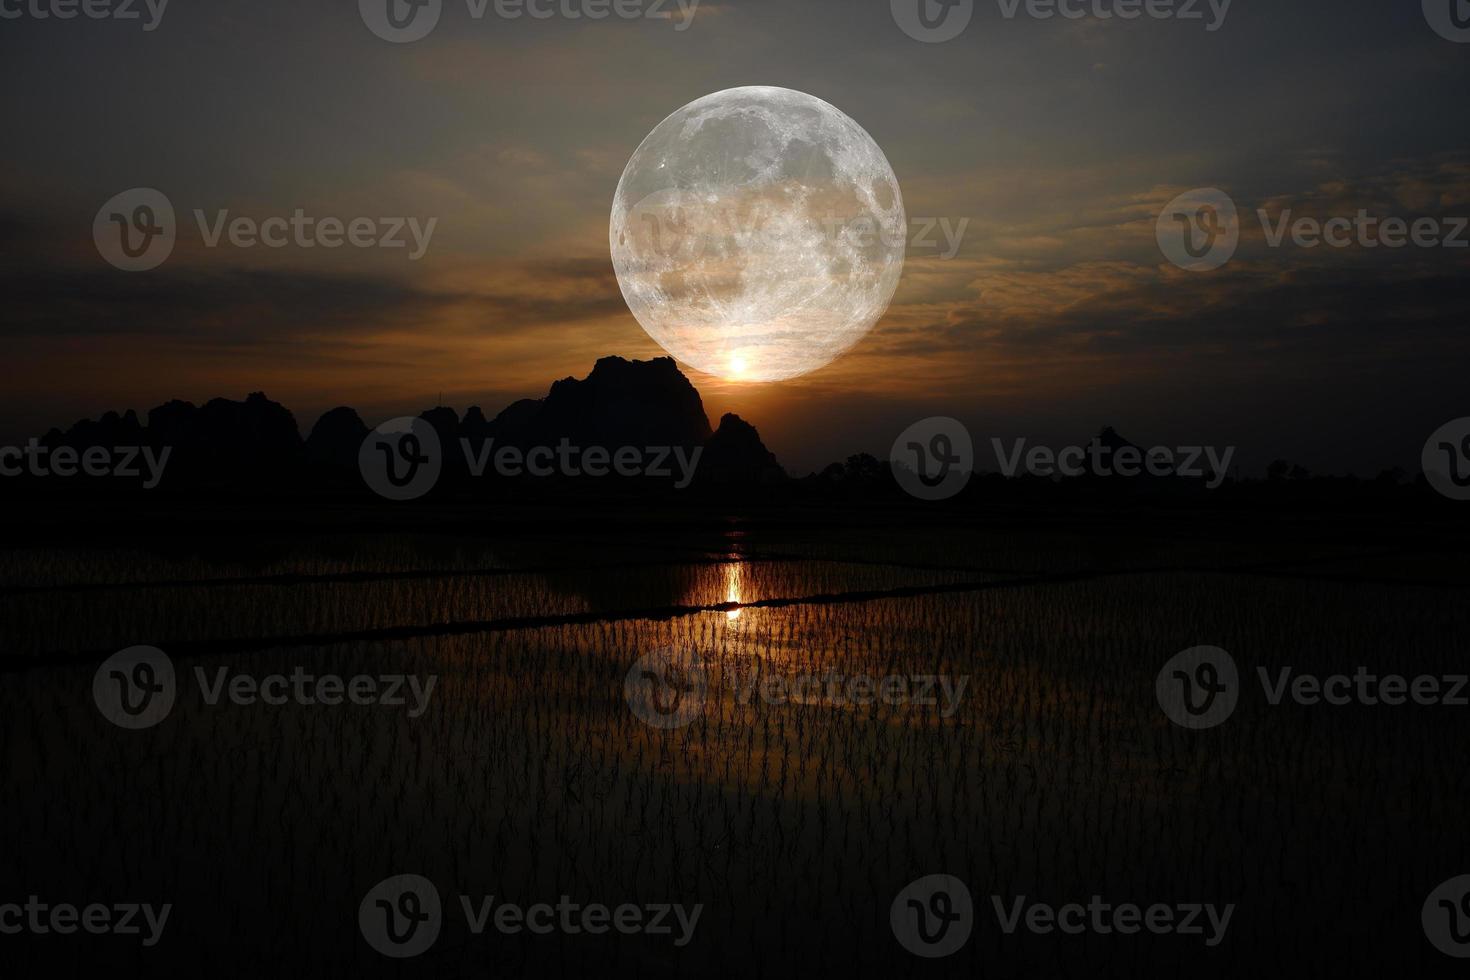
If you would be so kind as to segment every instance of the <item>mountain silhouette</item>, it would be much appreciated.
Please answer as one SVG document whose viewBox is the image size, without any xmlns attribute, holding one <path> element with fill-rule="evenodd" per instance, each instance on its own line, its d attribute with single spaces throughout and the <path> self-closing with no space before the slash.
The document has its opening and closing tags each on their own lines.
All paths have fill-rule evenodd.
<svg viewBox="0 0 1470 980">
<path fill-rule="evenodd" d="M 108 412 L 98 420 L 81 420 L 64 432 L 53 428 L 39 441 L 51 449 L 66 446 L 82 451 L 92 447 L 148 447 L 169 449 L 168 478 L 171 482 L 230 479 L 246 483 L 299 466 L 304 448 L 293 413 L 256 391 L 241 402 L 217 397 L 201 407 L 183 400 L 171 400 L 148 411 L 146 427 L 140 425 L 135 413 Z"/>
<path fill-rule="evenodd" d="M 356 465 L 360 448 L 370 431 L 355 409 L 346 406 L 333 409 L 322 415 L 312 430 L 305 444 L 307 458 L 316 463 L 334 466 L 348 467 Z"/>
<path fill-rule="evenodd" d="M 480 406 L 469 406 L 462 417 L 452 408 L 437 405 L 420 416 L 434 428 L 445 451 L 445 472 L 452 477 L 467 474 L 462 440 L 477 448 L 493 438 L 495 447 L 555 446 L 564 440 L 577 448 L 664 447 L 703 451 L 695 479 L 706 484 L 774 483 L 788 478 L 752 425 L 728 413 L 717 431 L 711 429 L 699 393 L 670 357 L 642 361 L 604 356 L 584 379 L 569 377 L 553 382 L 545 398 L 517 400 L 489 420 Z M 109 412 L 97 420 L 82 420 L 64 431 L 53 429 L 40 441 L 49 447 L 148 446 L 172 450 L 168 481 L 256 483 L 267 474 L 296 473 L 309 484 L 313 475 L 355 474 L 361 447 L 371 428 L 354 408 L 341 406 L 322 414 L 303 441 L 292 412 L 257 391 L 242 401 L 215 398 L 201 407 L 176 399 L 148 411 L 145 427 L 134 412 Z"/>
<path fill-rule="evenodd" d="M 489 429 L 498 442 L 519 446 L 552 445 L 564 438 L 578 446 L 702 446 L 713 434 L 698 392 L 669 357 L 633 362 L 617 356 L 600 358 L 586 379 L 565 378 L 554 383 L 544 400 L 517 402 L 496 417 Z"/>
<path fill-rule="evenodd" d="M 718 431 L 712 431 L 699 393 L 670 357 L 641 361 L 612 356 L 599 359 L 586 379 L 566 378 L 554 382 L 545 398 L 517 400 L 488 421 L 479 406 L 470 406 L 462 419 L 451 408 L 437 407 L 420 415 L 434 428 L 442 445 L 458 445 L 462 439 L 475 449 L 494 439 L 495 447 L 510 446 L 524 450 L 538 446 L 555 446 L 564 441 L 579 448 L 662 447 L 703 450 L 695 478 L 701 484 L 768 484 L 788 479 L 785 472 L 760 439 L 756 429 L 732 413 L 723 417 Z M 468 469 L 463 454 L 446 455 L 446 469 L 461 476 Z M 344 431 L 341 450 L 345 452 L 348 436 Z"/>
<path fill-rule="evenodd" d="M 700 464 L 699 479 L 715 484 L 769 484 L 784 481 L 788 476 L 771 452 L 766 450 L 755 428 L 733 413 L 728 413 L 722 417 L 719 427 L 705 443 L 705 455 Z"/>
</svg>

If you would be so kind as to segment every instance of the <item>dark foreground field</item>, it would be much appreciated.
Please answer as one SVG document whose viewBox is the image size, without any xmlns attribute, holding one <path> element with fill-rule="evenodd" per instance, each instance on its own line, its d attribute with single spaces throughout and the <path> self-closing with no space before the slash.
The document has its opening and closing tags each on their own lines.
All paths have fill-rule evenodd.
<svg viewBox="0 0 1470 980">
<path fill-rule="evenodd" d="M 17 962 L 65 976 L 102 969 L 185 976 L 555 976 L 637 971 L 652 976 L 1237 976 L 1266 967 L 1281 976 L 1412 974 L 1451 964 L 1426 941 L 1419 913 L 1432 888 L 1470 869 L 1467 706 L 1270 706 L 1255 668 L 1444 675 L 1464 671 L 1470 612 L 1465 535 L 1431 518 L 1262 520 L 1259 516 L 946 520 L 880 511 L 680 522 L 648 516 L 567 520 L 530 512 L 373 530 L 337 514 L 338 531 L 269 531 L 196 514 L 53 534 L 34 526 L 1 553 L 0 901 L 172 903 L 166 930 L 154 948 L 125 936 L 7 936 Z M 991 901 L 1087 902 L 1095 894 L 1112 903 L 1235 905 L 1224 941 L 1208 947 L 1204 936 L 1004 934 Z M 238 673 L 410 674 L 437 681 L 423 714 L 385 706 L 207 704 L 193 676 Z M 694 936 L 471 933 L 459 902 L 703 904 Z M 1238 708 L 1222 726 L 1194 732 L 1170 723 L 1155 696 L 1155 676 L 1173 654 L 1202 644 L 1230 651 L 1244 680 Z M 903 949 L 890 926 L 890 903 L 913 879 L 945 873 L 966 881 L 978 911 L 973 937 L 955 956 L 926 961 Z M 93 699 L 93 675 L 108 654 L 140 643 L 163 649 L 181 677 L 174 710 L 155 727 L 127 732 L 104 719 Z M 441 936 L 422 956 L 395 962 L 376 953 L 359 930 L 359 904 L 377 883 L 398 873 L 430 879 L 444 902 Z M 780 702 L 745 695 L 750 677 L 841 674 L 965 679 L 958 702 L 843 704 L 810 691 Z M 664 648 L 691 652 L 709 673 L 700 709 L 685 727 L 653 728 L 634 709 L 624 682 L 638 658 Z"/>
</svg>

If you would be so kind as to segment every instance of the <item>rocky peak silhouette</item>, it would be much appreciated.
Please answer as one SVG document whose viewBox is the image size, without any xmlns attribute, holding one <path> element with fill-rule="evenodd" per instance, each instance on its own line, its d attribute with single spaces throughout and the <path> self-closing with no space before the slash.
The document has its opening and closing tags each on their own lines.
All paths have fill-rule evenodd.
<svg viewBox="0 0 1470 980">
<path fill-rule="evenodd" d="M 727 413 L 722 417 L 719 427 L 706 443 L 704 456 L 700 463 L 699 480 L 711 483 L 767 484 L 787 480 L 787 475 L 773 454 L 767 450 L 754 427 L 733 413 Z"/>
<path fill-rule="evenodd" d="M 307 458 L 318 463 L 344 467 L 356 466 L 361 445 L 370 431 L 355 409 L 343 406 L 324 413 L 313 428 L 305 444 Z"/>
<path fill-rule="evenodd" d="M 698 392 L 669 357 L 635 362 L 617 356 L 599 359 L 586 379 L 567 378 L 554 382 L 547 396 L 537 402 L 518 402 L 497 417 L 493 431 L 499 442 L 525 445 L 552 445 L 564 438 L 579 446 L 700 446 L 713 435 Z"/>
</svg>

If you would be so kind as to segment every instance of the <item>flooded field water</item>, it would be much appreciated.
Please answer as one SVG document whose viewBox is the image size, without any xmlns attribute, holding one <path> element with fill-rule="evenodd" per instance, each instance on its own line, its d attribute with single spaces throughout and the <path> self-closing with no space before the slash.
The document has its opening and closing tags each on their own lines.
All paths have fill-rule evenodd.
<svg viewBox="0 0 1470 980">
<path fill-rule="evenodd" d="M 1443 560 L 1344 547 L 1273 553 L 1229 537 L 1191 542 L 976 529 L 863 533 L 717 533 L 694 547 L 647 539 L 512 541 L 391 533 L 240 545 L 244 559 L 118 544 L 103 548 L 11 548 L 0 557 L 3 876 L 13 892 L 79 903 L 102 900 L 173 903 L 167 949 L 102 937 L 47 949 L 47 957 L 196 974 L 379 975 L 398 971 L 359 936 L 358 903 L 383 878 L 411 872 L 433 881 L 445 905 L 444 930 L 431 950 L 401 968 L 459 977 L 638 970 L 648 975 L 865 975 L 1233 975 L 1268 953 L 1301 976 L 1373 968 L 1372 957 L 1433 958 L 1418 921 L 1424 896 L 1470 858 L 1458 820 L 1470 795 L 1463 763 L 1467 708 L 1270 705 L 1255 670 L 1350 671 L 1359 663 L 1412 675 L 1462 671 L 1470 618 L 1463 583 Z M 1005 934 L 991 899 L 1086 903 L 1094 894 L 1115 902 L 1235 903 L 1228 939 L 1210 948 L 1201 936 Z M 513 935 L 469 930 L 459 900 L 703 905 L 690 942 L 668 935 Z M 208 703 L 217 678 L 294 673 L 434 678 L 417 717 L 410 705 Z M 889 926 L 889 902 L 913 879 L 940 872 L 966 880 L 976 902 L 976 935 L 960 954 L 935 964 L 907 954 Z M 1236 713 L 1218 728 L 1190 732 L 1165 718 L 1154 680 L 1170 656 L 1203 643 L 1230 651 L 1245 681 Z M 140 643 L 165 651 L 177 672 L 177 701 L 159 725 L 133 732 L 112 725 L 93 702 L 93 673 L 111 652 Z M 665 654 L 685 667 L 658 707 L 688 712 L 669 728 L 650 723 L 637 665 Z"/>
</svg>

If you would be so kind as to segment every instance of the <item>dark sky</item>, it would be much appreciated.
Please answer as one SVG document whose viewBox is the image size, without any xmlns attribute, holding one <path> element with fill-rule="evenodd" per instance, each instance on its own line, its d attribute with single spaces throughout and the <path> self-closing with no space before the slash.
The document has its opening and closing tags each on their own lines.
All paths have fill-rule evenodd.
<svg viewBox="0 0 1470 980">
<path fill-rule="evenodd" d="M 1269 247 L 1255 211 L 1301 215 L 1450 220 L 1470 213 L 1470 46 L 1436 34 L 1418 0 L 1234 0 L 1216 31 L 1205 20 L 1006 17 L 999 1 L 977 2 L 969 28 L 948 43 L 922 44 L 899 30 L 888 0 L 702 0 L 692 16 L 591 20 L 473 17 L 466 0 L 445 0 L 438 25 L 423 41 L 392 45 L 370 32 L 356 3 L 170 1 L 153 31 L 141 21 L 35 18 L 32 0 L 1 0 L 0 61 L 5 151 L 0 167 L 4 364 L 0 377 L 0 439 L 15 439 L 101 411 L 264 391 L 294 410 L 304 431 L 324 409 L 351 403 L 371 422 L 436 402 L 496 410 L 610 354 L 643 357 L 660 353 L 625 309 L 607 254 L 608 209 L 626 159 L 661 118 L 700 95 L 743 84 L 790 86 L 828 100 L 858 121 L 883 148 L 900 180 L 910 220 L 969 220 L 957 254 L 914 244 L 891 310 L 861 344 L 826 369 L 791 382 L 753 386 L 691 373 L 711 415 L 738 410 L 794 470 L 865 450 L 881 455 L 909 422 L 936 413 L 962 418 L 979 440 L 1084 441 L 1106 423 L 1141 445 L 1234 445 L 1247 472 L 1281 455 L 1323 472 L 1413 466 L 1430 431 L 1469 413 L 1470 248 Z M 415 262 L 403 250 L 206 247 L 192 214 L 438 219 L 429 250 Z M 93 218 L 106 200 L 134 186 L 162 190 L 180 215 L 177 246 L 159 269 L 129 273 L 108 266 L 93 243 Z M 1202 186 L 1223 189 L 1240 209 L 1240 249 L 1223 269 L 1190 273 L 1167 262 L 1154 235 L 1159 212 L 1179 193 Z"/>
</svg>

